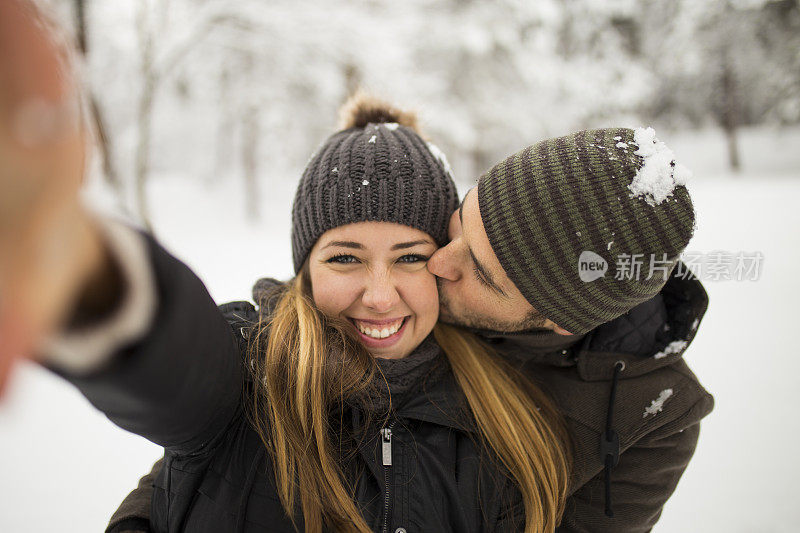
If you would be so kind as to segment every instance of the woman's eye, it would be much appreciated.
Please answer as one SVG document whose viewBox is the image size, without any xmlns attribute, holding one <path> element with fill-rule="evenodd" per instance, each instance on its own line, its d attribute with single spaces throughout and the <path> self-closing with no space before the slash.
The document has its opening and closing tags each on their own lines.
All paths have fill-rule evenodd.
<svg viewBox="0 0 800 533">
<path fill-rule="evenodd" d="M 399 257 L 398 261 L 402 263 L 411 263 L 424 262 L 430 259 L 426 256 L 418 254 L 409 254 Z"/>
<path fill-rule="evenodd" d="M 332 257 L 325 262 L 329 263 L 344 264 L 349 264 L 359 262 L 354 256 L 347 254 L 340 254 Z"/>
</svg>

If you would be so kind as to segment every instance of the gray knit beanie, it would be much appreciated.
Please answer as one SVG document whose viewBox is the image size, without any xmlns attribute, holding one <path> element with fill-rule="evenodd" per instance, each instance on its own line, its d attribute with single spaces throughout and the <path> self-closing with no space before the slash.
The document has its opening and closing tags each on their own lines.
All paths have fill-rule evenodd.
<svg viewBox="0 0 800 533">
<path fill-rule="evenodd" d="M 447 244 L 447 221 L 458 205 L 457 192 L 448 163 L 436 146 L 422 139 L 415 129 L 415 117 L 359 93 L 344 105 L 343 129 L 329 137 L 311 158 L 299 182 L 292 209 L 292 247 L 295 272 L 299 271 L 318 238 L 328 230 L 351 223 L 366 221 L 394 222 L 416 228 L 427 233 L 441 246 Z"/>
<path fill-rule="evenodd" d="M 672 152 L 656 138 L 652 128 L 584 130 L 571 135 L 539 142 L 501 161 L 479 179 L 478 198 L 481 217 L 493 250 L 508 276 L 532 306 L 550 320 L 574 334 L 586 333 L 656 295 L 662 288 L 693 234 L 695 218 L 694 208 L 685 184 L 691 172 L 675 162 Z"/>
</svg>

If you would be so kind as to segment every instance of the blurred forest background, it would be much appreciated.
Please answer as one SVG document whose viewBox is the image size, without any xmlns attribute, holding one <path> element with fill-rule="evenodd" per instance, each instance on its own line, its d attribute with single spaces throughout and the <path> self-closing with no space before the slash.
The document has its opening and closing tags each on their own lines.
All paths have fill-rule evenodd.
<svg viewBox="0 0 800 533">
<path fill-rule="evenodd" d="M 83 51 L 94 116 L 103 145 L 102 174 L 127 212 L 150 226 L 147 184 L 154 174 L 182 174 L 209 185 L 219 180 L 243 180 L 243 207 L 254 220 L 261 215 L 260 191 L 283 179 L 294 183 L 310 153 L 335 127 L 336 109 L 355 87 L 364 87 L 394 102 L 419 110 L 427 134 L 446 152 L 460 181 L 472 180 L 503 157 L 535 141 L 589 127 L 652 124 L 658 129 L 717 130 L 723 140 L 725 164 L 735 173 L 743 166 L 740 129 L 755 126 L 790 126 L 800 123 L 800 3 L 796 0 L 557 0 L 480 2 L 469 0 L 342 1 L 182 0 L 43 0 Z"/>
</svg>

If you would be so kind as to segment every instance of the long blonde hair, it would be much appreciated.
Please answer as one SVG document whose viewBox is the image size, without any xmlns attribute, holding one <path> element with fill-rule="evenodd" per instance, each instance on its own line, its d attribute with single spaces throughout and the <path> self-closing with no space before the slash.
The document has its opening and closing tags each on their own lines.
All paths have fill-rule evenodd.
<svg viewBox="0 0 800 533">
<path fill-rule="evenodd" d="M 371 531 L 353 499 L 354 492 L 340 466 L 354 454 L 353 436 L 334 431 L 330 413 L 348 398 L 367 398 L 379 370 L 375 360 L 356 338 L 349 324 L 326 317 L 313 304 L 306 267 L 297 276 L 273 294 L 275 306 L 261 304 L 261 318 L 247 349 L 248 366 L 252 374 L 252 388 L 247 401 L 249 419 L 270 454 L 274 466 L 276 486 L 282 504 L 297 530 L 295 512 L 298 494 L 307 533 L 321 533 L 324 524 L 336 531 L 367 533 Z M 569 441 L 564 422 L 547 396 L 476 337 L 455 327 L 438 324 L 433 333 L 449 361 L 456 379 L 464 393 L 486 449 L 493 451 L 521 491 L 525 512 L 525 533 L 553 532 L 564 510 L 570 466 Z"/>
</svg>

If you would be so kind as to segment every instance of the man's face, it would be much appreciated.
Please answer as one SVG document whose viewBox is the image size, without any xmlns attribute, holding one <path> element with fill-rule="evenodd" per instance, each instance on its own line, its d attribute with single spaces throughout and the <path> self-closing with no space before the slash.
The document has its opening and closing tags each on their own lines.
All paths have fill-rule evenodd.
<svg viewBox="0 0 800 533">
<path fill-rule="evenodd" d="M 448 230 L 451 242 L 434 253 L 428 261 L 428 270 L 438 277 L 440 304 L 440 319 L 446 322 L 476 328 L 507 332 L 527 330 L 536 327 L 545 327 L 554 329 L 555 325 L 535 310 L 508 277 L 492 249 L 480 215 L 477 190 L 472 188 L 466 195 L 460 207 L 451 217 Z"/>
</svg>

